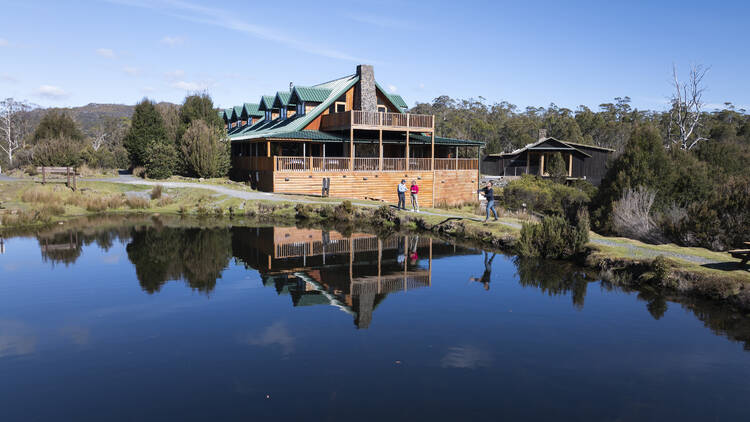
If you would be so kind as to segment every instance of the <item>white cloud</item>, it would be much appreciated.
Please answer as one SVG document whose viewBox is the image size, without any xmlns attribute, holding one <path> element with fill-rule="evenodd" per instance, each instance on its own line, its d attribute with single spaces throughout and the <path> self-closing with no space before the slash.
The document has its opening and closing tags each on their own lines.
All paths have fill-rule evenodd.
<svg viewBox="0 0 750 422">
<path fill-rule="evenodd" d="M 424 83 L 419 83 L 418 86 L 419 89 L 421 90 L 425 88 L 425 87 Z"/>
<path fill-rule="evenodd" d="M 392 93 L 396 93 L 397 91 L 397 87 L 393 85 L 388 85 L 388 90 Z"/>
<path fill-rule="evenodd" d="M 109 2 L 128 6 L 155 10 L 172 17 L 192 22 L 215 26 L 247 34 L 257 38 L 275 42 L 303 52 L 329 58 L 361 63 L 375 63 L 374 61 L 354 56 L 332 48 L 327 48 L 316 42 L 304 41 L 289 37 L 286 31 L 254 24 L 241 19 L 232 11 L 204 6 L 176 0 L 109 0 Z"/>
<path fill-rule="evenodd" d="M 124 72 L 129 75 L 133 76 L 137 76 L 140 72 L 140 69 L 139 69 L 135 67 L 127 66 L 123 68 L 123 72 Z"/>
<path fill-rule="evenodd" d="M 69 94 L 61 88 L 56 86 L 48 85 L 42 85 L 37 88 L 36 93 L 39 96 L 52 99 L 59 99 L 67 97 Z"/>
<path fill-rule="evenodd" d="M 185 41 L 182 37 L 172 36 L 164 36 L 160 41 L 160 43 L 173 47 L 181 44 Z"/>
<path fill-rule="evenodd" d="M 441 360 L 441 366 L 445 368 L 451 368 L 474 369 L 481 367 L 486 367 L 491 365 L 493 360 L 492 356 L 486 351 L 471 345 L 464 345 L 449 348 L 447 353 Z"/>
<path fill-rule="evenodd" d="M 192 82 L 180 80 L 175 82 L 170 85 L 175 88 L 187 91 L 202 91 L 208 88 L 207 84 L 200 82 Z"/>
<path fill-rule="evenodd" d="M 155 88 L 148 86 L 145 87 L 141 89 L 145 93 L 151 93 L 155 91 Z"/>
<path fill-rule="evenodd" d="M 9 46 L 10 44 L 8 40 L 3 38 L 0 38 L 0 47 Z"/>
<path fill-rule="evenodd" d="M 115 53 L 112 49 L 104 48 L 100 48 L 96 50 L 96 52 L 99 56 L 107 58 L 115 58 Z"/>
<path fill-rule="evenodd" d="M 282 355 L 286 357 L 295 351 L 295 340 L 287 328 L 285 323 L 281 321 L 277 321 L 269 326 L 259 334 L 248 334 L 240 337 L 240 341 L 249 345 L 268 346 L 280 346 Z"/>
</svg>

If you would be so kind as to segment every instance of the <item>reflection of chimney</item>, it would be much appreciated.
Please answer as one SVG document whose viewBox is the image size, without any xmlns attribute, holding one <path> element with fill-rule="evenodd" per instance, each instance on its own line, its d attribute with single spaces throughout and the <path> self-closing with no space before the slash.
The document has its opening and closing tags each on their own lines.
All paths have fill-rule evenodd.
<svg viewBox="0 0 750 422">
<path fill-rule="evenodd" d="M 353 109 L 357 110 L 377 112 L 377 104 L 376 89 L 374 75 L 374 70 L 372 65 L 358 65 L 356 69 L 356 73 L 359 78 L 359 82 L 355 85 Z"/>
<path fill-rule="evenodd" d="M 538 140 L 541 140 L 547 138 L 547 130 L 545 129 L 539 129 L 538 134 Z"/>
</svg>

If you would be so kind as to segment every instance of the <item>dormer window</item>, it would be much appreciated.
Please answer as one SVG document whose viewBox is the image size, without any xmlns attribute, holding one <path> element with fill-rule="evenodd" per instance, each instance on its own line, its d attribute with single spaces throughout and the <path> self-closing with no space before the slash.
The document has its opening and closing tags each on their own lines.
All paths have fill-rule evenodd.
<svg viewBox="0 0 750 422">
<path fill-rule="evenodd" d="M 296 106 L 296 114 L 301 116 L 305 114 L 305 106 L 304 102 L 299 102 Z"/>
<path fill-rule="evenodd" d="M 334 108 L 335 113 L 341 113 L 346 111 L 346 103 L 344 102 L 336 102 L 335 105 L 335 110 Z"/>
<path fill-rule="evenodd" d="M 265 121 L 269 121 L 272 120 L 272 112 L 268 110 L 266 112 L 265 110 L 265 115 L 264 119 Z"/>
<path fill-rule="evenodd" d="M 287 117 L 287 108 L 286 106 L 282 106 L 280 110 L 280 118 L 281 120 L 285 120 Z"/>
</svg>

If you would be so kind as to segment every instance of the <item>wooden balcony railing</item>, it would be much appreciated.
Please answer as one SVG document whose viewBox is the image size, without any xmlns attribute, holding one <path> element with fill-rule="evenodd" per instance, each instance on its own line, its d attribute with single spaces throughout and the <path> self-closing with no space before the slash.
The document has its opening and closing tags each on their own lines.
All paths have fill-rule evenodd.
<svg viewBox="0 0 750 422">
<path fill-rule="evenodd" d="M 257 169 L 263 170 L 272 163 L 274 164 L 272 170 L 288 172 L 338 172 L 350 170 L 350 157 L 304 157 L 276 156 L 271 159 L 266 157 L 238 157 L 244 159 L 256 158 L 259 164 Z M 382 170 L 379 158 L 373 157 L 355 157 L 353 164 L 354 171 L 407 171 L 407 160 L 403 158 L 382 158 Z M 471 170 L 476 171 L 478 167 L 478 160 L 469 158 L 435 158 L 435 170 Z M 431 158 L 409 158 L 408 163 L 408 171 L 431 171 Z"/>
<path fill-rule="evenodd" d="M 435 170 L 478 170 L 478 160 L 470 158 L 435 158 Z"/>
<path fill-rule="evenodd" d="M 433 128 L 434 116 L 430 115 L 411 114 L 384 112 L 372 112 L 357 110 L 351 110 L 346 112 L 334 113 L 330 113 L 321 117 L 321 130 L 337 130 L 346 129 L 351 127 L 370 128 L 385 128 L 410 130 L 431 131 Z"/>
<path fill-rule="evenodd" d="M 249 156 L 240 156 L 236 157 L 233 157 L 233 167 L 246 170 L 259 171 L 269 171 L 273 170 L 273 162 L 271 157 Z"/>
</svg>

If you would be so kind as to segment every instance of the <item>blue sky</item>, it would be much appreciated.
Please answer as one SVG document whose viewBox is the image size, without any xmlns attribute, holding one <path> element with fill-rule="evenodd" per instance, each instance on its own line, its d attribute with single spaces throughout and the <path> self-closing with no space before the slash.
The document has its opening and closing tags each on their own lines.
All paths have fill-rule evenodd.
<svg viewBox="0 0 750 422">
<path fill-rule="evenodd" d="M 133 104 L 146 95 L 157 101 L 180 102 L 189 91 L 207 90 L 223 108 L 244 102 L 257 102 L 260 96 L 288 88 L 290 80 L 299 85 L 310 85 L 353 73 L 357 63 L 373 63 L 377 80 L 388 89 L 402 95 L 410 106 L 444 94 L 456 98 L 484 97 L 489 102 L 509 101 L 522 107 L 551 104 L 573 108 L 582 104 L 593 108 L 618 96 L 631 96 L 634 107 L 661 110 L 665 108 L 673 62 L 684 76 L 691 62 L 708 65 L 706 102 L 713 108 L 727 101 L 750 110 L 748 35 L 749 2 L 637 1 L 624 2 L 494 1 L 307 1 L 303 2 L 162 0 L 62 1 L 38 0 L 31 2 L 17 0 L 2 5 L 3 24 L 0 28 L 0 96 L 22 99 L 45 106 L 76 106 L 92 102 Z"/>
</svg>

